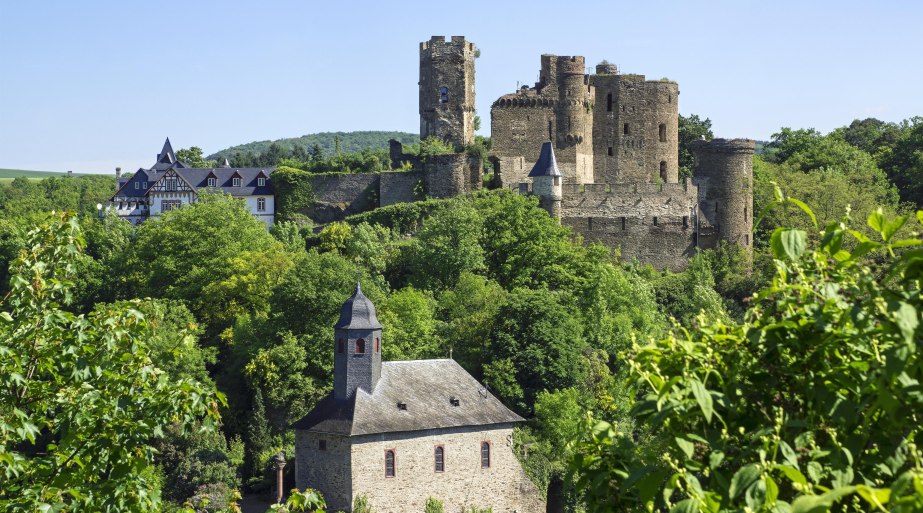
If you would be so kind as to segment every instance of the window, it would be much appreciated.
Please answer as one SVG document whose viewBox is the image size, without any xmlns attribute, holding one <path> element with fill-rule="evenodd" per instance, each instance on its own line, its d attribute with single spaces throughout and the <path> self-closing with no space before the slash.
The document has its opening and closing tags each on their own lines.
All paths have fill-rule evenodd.
<svg viewBox="0 0 923 513">
<path fill-rule="evenodd" d="M 448 101 L 448 89 L 446 86 L 442 86 L 441 88 L 440 86 L 440 102 L 443 103 L 447 103 Z"/>
<path fill-rule="evenodd" d="M 209 177 L 207 181 L 207 186 L 210 187 L 216 187 L 216 178 L 214 177 Z"/>
<path fill-rule="evenodd" d="M 365 343 L 364 339 L 359 338 L 361 339 L 356 340 L 355 347 L 355 354 L 364 354 L 365 352 Z"/>
<path fill-rule="evenodd" d="M 135 188 L 136 190 L 140 188 L 140 182 L 135 182 Z"/>
<path fill-rule="evenodd" d="M 435 472 L 439 473 L 444 472 L 444 448 L 441 446 L 435 446 L 434 457 Z"/>
<path fill-rule="evenodd" d="M 630 135 L 630 128 L 628 123 L 625 123 L 623 126 L 623 134 L 626 135 Z"/>
<path fill-rule="evenodd" d="M 261 197 L 257 199 L 257 211 L 262 212 L 266 211 L 266 199 Z"/>
<path fill-rule="evenodd" d="M 142 188 L 146 190 L 148 187 L 148 182 L 144 181 L 146 182 L 142 182 Z"/>
<path fill-rule="evenodd" d="M 683 228 L 686 229 L 689 227 L 689 216 L 683 216 L 682 221 L 683 219 Z"/>
<path fill-rule="evenodd" d="M 385 450 L 385 477 L 395 477 L 395 472 L 396 468 L 395 461 L 395 450 Z"/>
<path fill-rule="evenodd" d="M 318 449 L 321 451 L 326 451 L 327 447 L 327 445 L 326 440 L 322 439 L 318 441 Z"/>
<path fill-rule="evenodd" d="M 166 177 L 164 181 L 165 185 L 165 189 L 168 191 L 176 191 L 178 186 L 176 177 L 172 176 L 170 177 Z"/>
<path fill-rule="evenodd" d="M 666 161 L 661 161 L 660 164 L 660 177 L 662 182 L 667 182 L 667 165 Z"/>
<path fill-rule="evenodd" d="M 177 208 L 181 205 L 181 200 L 165 200 L 161 202 L 161 212 L 166 212 L 171 211 Z"/>
<path fill-rule="evenodd" d="M 621 217 L 621 229 L 624 230 L 626 229 L 626 219 L 625 217 Z"/>
<path fill-rule="evenodd" d="M 656 226 L 658 225 L 658 217 L 654 216 L 653 219 L 653 225 Z"/>
<path fill-rule="evenodd" d="M 232 181 L 232 186 L 235 187 L 240 187 L 241 185 L 241 178 L 237 177 L 234 177 Z"/>
<path fill-rule="evenodd" d="M 607 95 L 607 111 L 612 111 L 612 95 L 613 94 L 609 93 Z"/>
<path fill-rule="evenodd" d="M 343 339 L 341 337 L 338 342 L 338 348 L 337 352 L 340 353 L 344 353 L 345 351 L 345 343 Z"/>
<path fill-rule="evenodd" d="M 490 443 L 485 441 L 481 445 L 481 468 L 490 468 Z"/>
<path fill-rule="evenodd" d="M 660 124 L 659 127 L 659 141 L 662 142 L 666 142 L 666 125 L 664 124 Z"/>
<path fill-rule="evenodd" d="M 258 186 L 262 187 L 265 186 L 266 182 L 266 178 L 264 177 L 259 177 L 258 180 Z"/>
<path fill-rule="evenodd" d="M 610 145 L 610 147 L 608 147 L 608 152 L 607 150 L 608 156 L 613 156 L 613 149 Z"/>
<path fill-rule="evenodd" d="M 380 352 L 380 340 L 377 336 L 375 339 L 375 351 L 376 353 Z"/>
</svg>

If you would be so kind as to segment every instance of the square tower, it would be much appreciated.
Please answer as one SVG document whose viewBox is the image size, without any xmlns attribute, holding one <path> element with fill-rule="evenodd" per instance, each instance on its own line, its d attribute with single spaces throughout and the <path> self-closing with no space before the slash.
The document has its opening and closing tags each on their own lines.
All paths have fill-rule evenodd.
<svg viewBox="0 0 923 513">
<path fill-rule="evenodd" d="M 419 102 L 421 127 L 420 132 L 421 140 L 433 136 L 453 144 L 457 149 L 474 143 L 475 83 L 475 71 L 474 62 L 477 52 L 477 47 L 462 36 L 452 36 L 448 43 L 444 36 L 433 36 L 429 41 L 420 43 L 420 61 Z"/>
</svg>

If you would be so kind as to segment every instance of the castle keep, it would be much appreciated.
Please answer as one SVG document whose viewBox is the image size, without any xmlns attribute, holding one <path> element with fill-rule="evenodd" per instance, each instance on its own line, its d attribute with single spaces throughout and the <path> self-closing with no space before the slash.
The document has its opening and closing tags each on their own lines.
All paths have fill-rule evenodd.
<svg viewBox="0 0 923 513">
<path fill-rule="evenodd" d="M 691 148 L 696 156 L 695 178 L 680 180 L 678 158 L 678 84 L 668 80 L 648 80 L 642 75 L 620 74 L 616 66 L 603 62 L 595 67 L 595 74 L 588 73 L 582 56 L 559 56 L 542 54 L 538 83 L 498 98 L 491 107 L 491 161 L 494 167 L 494 185 L 537 195 L 544 208 L 590 241 L 598 241 L 620 249 L 623 258 L 635 258 L 659 268 L 682 269 L 697 248 L 712 248 L 723 240 L 748 247 L 752 244 L 752 157 L 755 142 L 741 139 L 733 140 L 697 141 Z"/>
</svg>

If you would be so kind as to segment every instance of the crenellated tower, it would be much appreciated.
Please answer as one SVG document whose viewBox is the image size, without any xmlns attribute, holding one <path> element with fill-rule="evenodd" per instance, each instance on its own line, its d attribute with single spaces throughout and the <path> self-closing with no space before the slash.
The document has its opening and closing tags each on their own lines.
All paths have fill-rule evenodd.
<svg viewBox="0 0 923 513">
<path fill-rule="evenodd" d="M 351 399 L 359 388 L 372 393 L 381 376 L 381 343 L 382 326 L 378 321 L 374 304 L 361 292 L 361 286 L 357 284 L 355 291 L 342 305 L 339 320 L 335 325 L 334 370 L 334 396 L 337 401 Z"/>
<path fill-rule="evenodd" d="M 475 86 L 475 69 L 474 62 L 477 51 L 477 47 L 462 36 L 454 36 L 447 42 L 444 36 L 434 36 L 428 41 L 420 43 L 420 75 L 419 86 L 420 134 L 421 140 L 433 136 L 454 144 L 458 149 L 474 143 Z"/>
</svg>

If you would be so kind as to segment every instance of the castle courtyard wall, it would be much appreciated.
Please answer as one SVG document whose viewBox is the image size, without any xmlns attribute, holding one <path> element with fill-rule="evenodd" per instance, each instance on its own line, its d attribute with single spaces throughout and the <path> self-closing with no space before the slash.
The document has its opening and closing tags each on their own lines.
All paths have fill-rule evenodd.
<svg viewBox="0 0 923 513">
<path fill-rule="evenodd" d="M 429 496 L 444 501 L 444 511 L 457 512 L 470 505 L 482 508 L 491 507 L 494 513 L 537 513 L 546 511 L 539 492 L 523 471 L 511 448 L 512 425 L 494 427 L 475 426 L 400 433 L 390 433 L 353 437 L 351 473 L 354 485 L 353 497 L 365 494 L 375 512 L 386 513 L 423 512 Z M 395 477 L 385 477 L 384 455 L 386 450 L 395 450 Z M 482 468 L 480 454 L 481 442 L 491 443 L 491 463 L 489 468 Z M 444 447 L 444 472 L 435 472 L 434 451 L 437 446 Z M 328 502 L 332 511 L 341 507 Z"/>
</svg>

